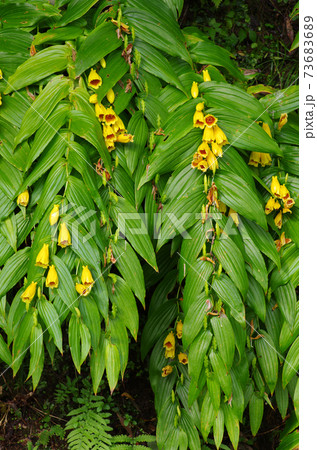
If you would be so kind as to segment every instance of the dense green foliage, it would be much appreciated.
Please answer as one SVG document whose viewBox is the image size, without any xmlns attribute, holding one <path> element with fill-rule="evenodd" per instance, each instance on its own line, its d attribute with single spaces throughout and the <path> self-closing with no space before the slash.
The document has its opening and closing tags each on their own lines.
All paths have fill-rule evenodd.
<svg viewBox="0 0 317 450">
<path fill-rule="evenodd" d="M 143 359 L 150 355 L 149 370 L 158 418 L 157 441 L 158 449 L 200 449 L 202 439 L 220 448 L 225 428 L 234 448 L 238 447 L 241 423 L 249 422 L 252 434 L 256 435 L 261 425 L 265 404 L 279 409 L 282 419 L 291 414 L 283 448 L 294 448 L 298 439 L 298 304 L 296 292 L 298 279 L 298 85 L 279 90 L 264 84 L 248 86 L 248 79 L 227 50 L 212 42 L 202 28 L 180 28 L 178 21 L 183 5 L 182 0 L 163 0 L 158 9 L 156 0 L 101 1 L 93 0 L 58 0 L 53 4 L 32 0 L 18 4 L 10 1 L 0 5 L 0 67 L 2 71 L 0 118 L 0 265 L 0 357 L 5 371 L 23 372 L 36 389 L 45 365 L 54 360 L 55 352 L 69 351 L 78 374 L 89 363 L 94 394 L 105 376 L 113 393 L 128 364 L 130 340 L 137 340 L 140 314 L 148 315 L 139 347 Z M 73 411 L 68 427 L 70 448 L 80 448 L 81 443 L 106 449 L 112 443 L 108 414 L 89 391 L 83 407 Z"/>
</svg>

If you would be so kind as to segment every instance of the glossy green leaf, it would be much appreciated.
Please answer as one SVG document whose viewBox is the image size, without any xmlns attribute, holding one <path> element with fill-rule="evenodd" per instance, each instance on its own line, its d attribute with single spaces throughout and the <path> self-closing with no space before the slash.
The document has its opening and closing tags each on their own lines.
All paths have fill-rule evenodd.
<svg viewBox="0 0 317 450">
<path fill-rule="evenodd" d="M 258 361 L 260 365 L 263 375 L 271 393 L 273 393 L 277 382 L 278 376 L 278 362 L 277 351 L 275 347 L 271 336 L 266 332 L 260 329 L 259 333 L 263 336 L 255 341 L 255 345 Z"/>
<path fill-rule="evenodd" d="M 231 279 L 225 274 L 221 274 L 219 277 L 215 277 L 212 284 L 212 289 L 216 292 L 219 297 L 225 304 L 229 306 L 231 314 L 243 327 L 245 323 L 245 311 L 241 296 L 237 288 Z"/>
<path fill-rule="evenodd" d="M 9 77 L 5 91 L 6 94 L 32 84 L 45 78 L 54 73 L 64 71 L 68 64 L 68 60 L 71 56 L 71 48 L 66 45 L 55 45 L 57 46 L 52 46 L 40 51 L 19 66 L 14 74 Z"/>
<path fill-rule="evenodd" d="M 20 250 L 8 259 L 6 263 L 0 273 L 0 298 L 5 294 L 16 284 L 17 280 L 20 280 L 25 274 L 27 270 L 30 248 L 26 246 L 26 248 Z"/>
<path fill-rule="evenodd" d="M 69 23 L 74 21 L 84 15 L 98 0 L 71 0 L 68 5 L 66 12 L 58 22 L 58 27 L 62 27 Z"/>
<path fill-rule="evenodd" d="M 295 290 L 290 281 L 288 283 L 276 289 L 274 293 L 277 303 L 285 320 L 286 320 L 290 328 L 292 329 L 295 322 L 296 312 L 296 302 L 297 304 L 296 294 Z"/>
<path fill-rule="evenodd" d="M 261 425 L 263 416 L 264 408 L 264 400 L 255 393 L 253 393 L 250 400 L 249 407 L 250 425 L 252 434 L 254 437 L 257 433 Z"/>
<path fill-rule="evenodd" d="M 108 342 L 106 348 L 106 372 L 111 394 L 114 390 L 117 384 L 120 371 L 120 360 L 118 348 L 113 344 L 110 342 Z"/>
<path fill-rule="evenodd" d="M 45 324 L 47 330 L 50 335 L 53 339 L 55 344 L 62 354 L 63 353 L 62 344 L 62 334 L 59 317 L 55 308 L 52 303 L 48 302 L 43 296 L 37 303 L 38 311 L 39 309 L 39 314 Z"/>
<path fill-rule="evenodd" d="M 225 364 L 228 371 L 229 371 L 233 363 L 234 356 L 235 350 L 235 341 L 234 332 L 231 325 L 230 321 L 226 315 L 222 314 L 211 318 L 211 323 L 212 327 L 215 338 L 217 343 L 217 347 L 220 355 L 222 359 Z"/>
<path fill-rule="evenodd" d="M 284 389 L 298 371 L 299 367 L 299 338 L 297 337 L 295 341 L 293 343 L 288 353 L 284 362 L 282 376 L 282 385 Z"/>
</svg>

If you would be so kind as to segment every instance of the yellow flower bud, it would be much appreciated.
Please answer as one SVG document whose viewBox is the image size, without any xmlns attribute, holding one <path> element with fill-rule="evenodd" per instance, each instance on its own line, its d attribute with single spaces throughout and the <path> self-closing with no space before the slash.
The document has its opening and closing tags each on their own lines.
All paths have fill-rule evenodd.
<svg viewBox="0 0 317 450">
<path fill-rule="evenodd" d="M 78 293 L 82 296 L 86 296 L 90 293 L 92 285 L 87 286 L 82 284 L 76 283 L 76 284 L 75 288 Z"/>
<path fill-rule="evenodd" d="M 206 69 L 204 70 L 203 71 L 203 78 L 204 82 L 211 81 L 211 78 L 208 70 Z"/>
<path fill-rule="evenodd" d="M 52 226 L 56 224 L 59 218 L 59 205 L 55 205 L 54 203 L 54 206 L 52 210 L 51 211 L 49 218 L 50 225 Z"/>
<path fill-rule="evenodd" d="M 98 89 L 102 84 L 102 79 L 97 73 L 95 69 L 91 69 L 90 73 L 88 77 L 88 86 L 94 89 Z"/>
<path fill-rule="evenodd" d="M 35 295 L 36 291 L 37 282 L 33 282 L 33 280 L 31 283 L 22 294 L 21 297 L 22 301 L 26 303 L 26 308 L 28 311 L 29 305 L 29 304 L 33 299 Z"/>
<path fill-rule="evenodd" d="M 93 104 L 96 104 L 98 102 L 97 98 L 97 94 L 92 94 L 89 98 L 89 102 Z"/>
<path fill-rule="evenodd" d="M 201 102 L 197 104 L 196 107 L 196 111 L 203 111 L 204 109 L 204 102 Z"/>
<path fill-rule="evenodd" d="M 60 227 L 60 230 L 58 238 L 58 245 L 64 248 L 70 245 L 71 245 L 71 237 L 69 232 L 65 223 L 63 222 Z"/>
<path fill-rule="evenodd" d="M 104 58 L 103 57 L 100 61 L 100 64 L 102 68 L 106 68 L 106 62 Z"/>
<path fill-rule="evenodd" d="M 119 116 L 116 116 L 116 120 L 113 127 L 116 133 L 122 133 L 126 132 L 126 129 L 124 124 L 122 120 Z"/>
<path fill-rule="evenodd" d="M 275 196 L 280 197 L 280 184 L 277 178 L 277 176 L 272 176 L 271 189 L 271 191 Z"/>
<path fill-rule="evenodd" d="M 199 93 L 198 83 L 194 81 L 192 84 L 191 90 L 191 94 L 193 98 L 197 98 Z"/>
<path fill-rule="evenodd" d="M 180 363 L 184 365 L 188 364 L 188 358 L 187 354 L 180 352 L 178 355 L 178 359 Z"/>
<path fill-rule="evenodd" d="M 46 287 L 48 287 L 52 289 L 57 288 L 59 283 L 58 278 L 58 276 L 54 265 L 51 265 L 48 272 L 46 279 Z"/>
<path fill-rule="evenodd" d="M 176 332 L 178 339 L 181 339 L 182 337 L 183 324 L 181 320 L 180 319 L 177 323 L 176 328 Z"/>
<path fill-rule="evenodd" d="M 3 79 L 3 76 L 1 68 L 0 71 L 0 80 Z"/>
<path fill-rule="evenodd" d="M 223 155 L 222 146 L 218 144 L 216 143 L 218 142 L 212 142 L 212 150 L 215 156 L 218 157 L 222 157 Z"/>
<path fill-rule="evenodd" d="M 173 370 L 173 367 L 169 365 L 168 365 L 162 368 L 162 377 L 165 377 L 171 374 Z"/>
<path fill-rule="evenodd" d="M 36 258 L 36 262 L 35 265 L 43 268 L 47 268 L 49 264 L 49 245 L 44 243 Z"/>
<path fill-rule="evenodd" d="M 110 89 L 107 93 L 106 95 L 107 99 L 109 102 L 110 103 L 112 104 L 114 102 L 115 98 L 115 94 L 113 90 L 114 89 Z"/>
<path fill-rule="evenodd" d="M 120 134 L 118 135 L 117 136 L 117 142 L 124 143 L 134 142 L 133 141 L 134 136 L 130 134 Z"/>
<path fill-rule="evenodd" d="M 19 206 L 23 206 L 26 207 L 28 205 L 29 201 L 29 194 L 28 190 L 26 190 L 20 194 L 19 195 L 17 199 L 17 203 Z"/>
<path fill-rule="evenodd" d="M 94 283 L 94 281 L 91 273 L 87 266 L 83 266 L 82 274 L 81 277 L 81 281 L 83 285 L 88 286 Z"/>
</svg>

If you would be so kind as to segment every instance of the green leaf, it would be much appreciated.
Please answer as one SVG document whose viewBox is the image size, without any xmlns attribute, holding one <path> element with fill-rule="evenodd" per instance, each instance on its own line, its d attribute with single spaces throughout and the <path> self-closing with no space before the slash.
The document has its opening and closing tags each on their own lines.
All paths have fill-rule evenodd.
<svg viewBox="0 0 317 450">
<path fill-rule="evenodd" d="M 110 299 L 113 305 L 115 305 L 118 311 L 117 314 L 120 319 L 130 331 L 135 340 L 137 339 L 138 327 L 138 312 L 134 296 L 130 288 L 126 282 L 120 277 L 116 275 L 116 281 L 114 285 L 109 278 L 108 283 L 108 290 Z"/>
<path fill-rule="evenodd" d="M 15 376 L 19 369 L 22 363 L 27 351 L 31 333 L 33 325 L 33 311 L 29 310 L 24 316 L 15 334 L 13 343 L 12 354 L 12 363 L 13 375 Z"/>
<path fill-rule="evenodd" d="M 90 369 L 93 385 L 93 390 L 96 395 L 106 367 L 106 349 L 107 343 L 104 332 L 100 335 L 100 340 L 98 348 L 92 352 L 90 363 Z"/>
<path fill-rule="evenodd" d="M 277 351 L 275 347 L 271 336 L 267 332 L 260 330 L 260 334 L 264 336 L 259 339 L 255 340 L 255 345 L 257 357 L 264 377 L 272 395 L 275 388 L 277 382 L 278 376 L 278 362 Z"/>
<path fill-rule="evenodd" d="M 270 124 L 271 124 L 271 118 L 261 103 L 254 97 L 239 87 L 223 82 L 211 81 L 200 84 L 199 89 L 207 103 L 215 107 L 224 107 L 232 110 L 241 112 L 246 117 L 253 120 L 261 120 Z"/>
<path fill-rule="evenodd" d="M 182 307 L 185 314 L 187 314 L 192 303 L 193 299 L 197 298 L 202 291 L 210 276 L 213 270 L 213 264 L 208 261 L 201 260 L 197 260 L 191 267 L 186 278 L 185 289 L 184 287 Z"/>
<path fill-rule="evenodd" d="M 210 361 L 212 366 L 212 368 L 219 383 L 223 391 L 228 398 L 230 398 L 232 394 L 232 381 L 230 372 L 228 372 L 222 359 L 221 356 L 212 349 L 209 354 Z"/>
<path fill-rule="evenodd" d="M 49 115 L 54 109 L 58 103 L 68 95 L 71 82 L 68 78 L 59 75 L 51 79 L 40 94 L 37 97 L 24 116 L 19 133 L 18 134 L 15 139 L 15 145 L 17 145 L 24 140 L 28 138 L 45 122 L 47 127 L 53 127 L 49 122 L 45 121 Z"/>
<path fill-rule="evenodd" d="M 69 345 L 73 361 L 78 373 L 80 373 L 81 359 L 80 335 L 80 329 L 79 320 L 76 314 L 72 314 L 69 323 L 68 333 L 68 337 Z"/>
<path fill-rule="evenodd" d="M 284 362 L 282 376 L 282 385 L 284 389 L 298 371 L 299 367 L 299 337 L 297 337 L 295 341 L 293 343 L 288 353 Z"/>
<path fill-rule="evenodd" d="M 38 310 L 41 317 L 46 326 L 47 331 L 53 339 L 55 344 L 63 355 L 62 342 L 62 334 L 60 322 L 57 312 L 52 303 L 48 302 L 44 297 L 41 297 L 37 304 Z"/>
<path fill-rule="evenodd" d="M 265 292 L 267 292 L 268 286 L 268 277 L 266 265 L 262 255 L 254 243 L 251 239 L 244 239 L 245 253 L 245 258 L 247 271 L 253 275 L 253 276 L 259 283 Z"/>
<path fill-rule="evenodd" d="M 137 39 L 134 44 L 135 48 L 140 52 L 141 56 L 141 67 L 148 72 L 162 79 L 166 82 L 171 84 L 175 86 L 186 94 L 186 93 L 182 84 L 170 63 L 167 58 L 165 58 L 161 52 L 157 50 L 152 46 L 146 43 L 141 40 Z"/>
<path fill-rule="evenodd" d="M 221 443 L 223 439 L 224 429 L 224 415 L 222 407 L 218 412 L 214 422 L 213 429 L 213 431 L 214 439 L 217 450 L 219 450 Z"/>
<path fill-rule="evenodd" d="M 71 0 L 68 5 L 68 7 L 65 13 L 62 17 L 58 22 L 57 25 L 58 27 L 62 27 L 69 23 L 74 21 L 79 18 L 83 16 L 98 0 Z"/>
<path fill-rule="evenodd" d="M 229 371 L 233 363 L 234 356 L 235 350 L 235 339 L 234 332 L 231 325 L 230 321 L 225 314 L 222 314 L 217 317 L 211 317 L 211 323 L 215 338 L 216 338 L 217 346 L 220 355 L 222 359 L 225 364 L 228 371 Z"/>
<path fill-rule="evenodd" d="M 279 339 L 279 344 L 281 352 L 284 353 L 285 350 L 289 348 L 289 347 L 293 342 L 295 340 L 299 333 L 299 302 L 297 302 L 296 305 L 296 311 L 293 329 L 290 329 L 290 328 L 287 322 L 284 322 L 281 329 Z"/>
<path fill-rule="evenodd" d="M 91 343 L 94 350 L 97 351 L 100 340 L 101 330 L 101 320 L 97 305 L 91 296 L 86 297 L 80 297 L 79 306 L 80 311 L 83 319 L 83 322 L 87 327 L 90 333 L 91 339 Z"/>
<path fill-rule="evenodd" d="M 54 18 L 60 14 L 58 9 L 52 5 L 47 2 L 33 2 L 36 4 L 25 3 L 18 3 L 8 2 L 0 6 L 1 27 L 6 28 L 15 28 L 31 27 L 42 19 L 51 17 Z"/>
<path fill-rule="evenodd" d="M 223 405 L 223 406 L 225 421 L 224 419 L 225 424 L 229 437 L 234 449 L 236 450 L 238 447 L 240 431 L 239 422 L 238 418 L 231 407 L 228 403 L 227 403 Z"/>
<path fill-rule="evenodd" d="M 235 63 L 230 59 L 230 53 L 226 50 L 208 41 L 203 41 L 199 42 L 190 49 L 190 53 L 194 61 L 203 64 L 208 64 L 213 65 L 219 67 L 224 67 L 234 77 L 243 81 L 245 78 L 241 71 L 237 67 Z"/>
<path fill-rule="evenodd" d="M 293 328 L 295 321 L 296 313 L 296 309 L 297 299 L 295 290 L 291 282 L 290 282 L 276 289 L 274 293 L 277 303 L 284 318 L 288 324 L 291 329 Z"/>
<path fill-rule="evenodd" d="M 82 33 L 82 28 L 75 26 L 68 26 L 61 28 L 53 28 L 43 33 L 39 32 L 34 36 L 33 43 L 34 46 L 41 45 L 47 42 L 52 42 L 61 41 L 61 42 L 73 40 L 80 36 Z"/>
<path fill-rule="evenodd" d="M 147 321 L 143 330 L 141 341 L 141 356 L 143 360 L 147 354 L 157 340 L 161 335 L 163 331 L 167 329 L 172 321 L 176 318 L 178 310 L 176 300 L 170 299 L 162 305 L 153 313 L 149 316 Z"/>
<path fill-rule="evenodd" d="M 213 246 L 212 251 L 216 256 L 231 279 L 238 288 L 243 297 L 246 295 L 248 288 L 248 280 L 245 268 L 244 259 L 239 249 L 232 239 L 226 236 L 224 236 L 219 239 L 216 239 Z"/>
<path fill-rule="evenodd" d="M 190 63 L 192 62 L 189 54 L 185 47 L 184 38 L 178 25 L 174 18 L 171 16 L 170 11 L 162 2 L 159 9 L 154 0 L 150 0 L 146 3 L 139 0 L 129 0 L 129 7 L 124 12 L 125 17 L 127 17 L 128 21 L 135 29 L 136 35 L 144 41 L 165 52 L 173 56 L 178 56 L 182 59 Z"/>
<path fill-rule="evenodd" d="M 13 28 L 6 28 L 0 30 L 0 49 L 6 49 L 7 52 L 14 53 L 24 53 L 28 55 L 28 51 L 31 46 L 33 36 L 29 33 L 23 30 Z M 15 4 L 15 8 L 19 7 Z M 4 9 L 1 13 L 5 13 Z M 0 7 L 1 12 L 2 7 Z"/>
<path fill-rule="evenodd" d="M 287 412 L 289 401 L 289 397 L 288 390 L 283 388 L 282 383 L 281 376 L 279 376 L 275 391 L 276 400 L 278 408 L 283 420 L 285 419 Z"/>
<path fill-rule="evenodd" d="M 116 203 L 112 205 L 110 214 L 120 231 L 129 241 L 131 245 L 156 271 L 158 270 L 155 255 L 152 244 L 148 235 L 146 227 L 139 214 L 131 204 L 125 198 L 118 197 Z"/>
<path fill-rule="evenodd" d="M 0 337 L 0 359 L 4 362 L 9 366 L 11 366 L 12 360 L 11 354 L 9 350 L 8 346 L 5 342 L 1 334 Z"/>
<path fill-rule="evenodd" d="M 76 311 L 75 309 L 78 305 L 78 296 L 75 289 L 75 285 L 73 281 L 72 277 L 67 267 L 63 261 L 58 256 L 54 255 L 52 258 L 53 264 L 55 265 L 58 276 L 59 283 L 58 290 L 59 295 L 63 301 L 72 312 L 76 315 Z"/>
<path fill-rule="evenodd" d="M 235 210 L 240 216 L 240 214 L 248 219 L 257 223 L 265 230 L 267 230 L 267 224 L 264 209 L 256 194 L 242 178 L 234 174 L 224 174 L 217 173 L 215 177 L 215 183 L 218 189 L 219 199 L 228 206 Z"/>
<path fill-rule="evenodd" d="M 37 180 L 39 177 L 47 167 L 47 161 L 50 165 L 52 160 L 57 161 L 65 152 L 69 137 L 68 133 L 59 131 L 61 127 L 65 123 L 71 106 L 68 104 L 60 103 L 56 108 L 49 116 L 47 122 L 44 122 L 36 133 L 27 157 L 26 165 L 25 169 L 28 170 L 31 166 L 35 159 L 39 157 L 44 150 L 46 151 L 41 160 L 39 160 L 36 166 L 29 175 L 30 180 Z M 57 155 L 60 155 L 58 159 Z"/>
<path fill-rule="evenodd" d="M 117 384 L 120 371 L 120 360 L 118 348 L 113 344 L 110 342 L 108 342 L 106 348 L 106 369 L 107 377 L 110 389 L 110 393 L 112 394 Z"/>
<path fill-rule="evenodd" d="M 240 227 L 244 227 L 242 230 L 243 234 L 247 233 L 254 243 L 259 249 L 263 253 L 271 259 L 275 263 L 278 268 L 281 264 L 279 255 L 277 251 L 276 246 L 272 237 L 268 231 L 263 230 L 263 228 L 258 225 L 251 220 L 244 218 L 239 218 L 240 223 Z"/>
<path fill-rule="evenodd" d="M 146 145 L 148 137 L 148 127 L 146 122 L 141 111 L 137 111 L 131 118 L 128 124 L 127 129 L 130 134 L 134 135 L 134 140 L 130 143 L 125 145 L 126 162 L 131 174 L 135 171 L 137 165 Z"/>
<path fill-rule="evenodd" d="M 279 119 L 281 113 L 289 113 L 298 109 L 299 105 L 299 85 L 294 85 L 282 90 L 278 90 L 271 94 L 267 95 L 260 100 L 264 107 L 267 108 L 268 112 L 272 115 L 273 119 Z"/>
<path fill-rule="evenodd" d="M 250 400 L 249 407 L 250 424 L 251 430 L 253 436 L 257 436 L 256 435 L 261 425 L 263 416 L 264 408 L 264 401 L 262 397 L 260 397 L 255 393 L 253 393 Z"/>
<path fill-rule="evenodd" d="M 30 250 L 31 248 L 27 247 L 21 250 L 20 250 L 8 259 L 0 273 L 0 298 L 8 292 L 12 287 L 16 285 L 17 281 L 21 279 L 25 274 L 27 270 Z"/>
<path fill-rule="evenodd" d="M 100 70 L 99 74 L 102 78 L 102 85 L 98 88 L 97 93 L 97 98 L 100 103 L 106 95 L 109 90 L 114 87 L 117 82 L 125 75 L 129 68 L 128 64 L 122 56 L 121 51 L 117 51 L 110 54 L 106 61 L 106 68 Z M 116 43 L 118 42 L 117 37 L 115 35 Z M 103 48 L 104 43 L 101 47 Z M 113 25 L 111 24 L 111 25 L 113 29 Z M 121 44 L 119 40 L 120 46 Z"/>
<path fill-rule="evenodd" d="M 207 306 L 206 302 L 207 298 L 205 293 L 199 295 L 195 295 L 192 299 L 191 304 L 185 317 L 183 325 L 183 335 L 182 339 L 185 350 L 192 342 L 200 331 L 203 326 L 204 320 L 205 315 L 206 317 Z"/>
<path fill-rule="evenodd" d="M 226 275 L 222 273 L 219 277 L 216 277 L 213 281 L 212 285 L 212 289 L 216 292 L 219 297 L 225 304 L 229 306 L 231 314 L 242 326 L 245 326 L 245 311 L 241 296 L 237 288 L 231 279 Z"/>
<path fill-rule="evenodd" d="M 71 124 L 71 131 L 75 134 L 86 140 L 90 143 L 96 148 L 100 155 L 103 161 L 105 167 L 109 172 L 111 171 L 110 164 L 111 158 L 105 143 L 102 133 L 102 129 L 97 119 L 90 114 L 82 111 L 77 111 L 73 110 L 70 114 Z"/>
<path fill-rule="evenodd" d="M 204 398 L 201 409 L 201 432 L 203 437 L 206 443 L 212 426 L 216 417 L 217 412 L 214 408 L 212 400 L 210 395 L 208 391 L 207 391 L 204 397 Z"/>
<path fill-rule="evenodd" d="M 205 356 L 206 355 L 212 340 L 212 335 L 211 330 L 207 329 L 201 331 L 191 344 L 189 349 L 188 358 L 188 368 L 191 379 L 198 381 L 203 364 Z M 185 350 L 187 348 L 184 346 Z"/>
<path fill-rule="evenodd" d="M 262 322 L 265 322 L 266 314 L 266 304 L 264 292 L 262 288 L 258 282 L 250 275 L 248 276 L 249 284 L 249 288 L 246 297 L 246 302 L 260 318 Z"/>
<path fill-rule="evenodd" d="M 109 321 L 109 326 L 111 342 L 118 348 L 120 360 L 120 364 L 122 379 L 128 362 L 129 350 L 129 339 L 126 327 L 120 320 L 119 318 L 115 318 L 111 317 Z"/>
<path fill-rule="evenodd" d="M 299 250 L 295 244 L 290 243 L 284 251 L 281 257 L 281 264 L 280 269 L 276 268 L 272 272 L 270 280 L 270 286 L 273 292 L 280 286 L 285 284 L 290 281 L 295 289 L 298 285 L 299 279 Z"/>
<path fill-rule="evenodd" d="M 19 66 L 14 74 L 9 77 L 4 93 L 7 94 L 15 90 L 19 90 L 23 87 L 34 84 L 34 83 L 43 79 L 54 73 L 64 71 L 67 66 L 69 58 L 71 57 L 71 48 L 67 45 L 55 45 L 57 46 L 52 46 L 40 51 Z"/>
</svg>

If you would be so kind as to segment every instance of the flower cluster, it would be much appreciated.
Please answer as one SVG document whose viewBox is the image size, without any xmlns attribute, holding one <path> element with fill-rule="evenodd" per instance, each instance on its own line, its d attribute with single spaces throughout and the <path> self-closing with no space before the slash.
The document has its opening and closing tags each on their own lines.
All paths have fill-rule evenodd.
<svg viewBox="0 0 317 450">
<path fill-rule="evenodd" d="M 211 114 L 204 114 L 204 103 L 202 102 L 196 105 L 196 110 L 193 117 L 193 124 L 194 128 L 199 128 L 203 130 L 202 142 L 193 156 L 193 160 L 191 164 L 192 168 L 196 168 L 204 172 L 211 168 L 214 173 L 218 167 L 218 163 L 217 158 L 222 157 L 223 153 L 222 148 L 225 144 L 229 144 L 225 134 L 217 124 L 218 119 Z M 195 99 L 196 91 L 198 87 L 197 82 L 193 82 L 192 91 L 192 95 Z"/>
<path fill-rule="evenodd" d="M 50 268 L 46 276 L 45 287 L 53 289 L 58 288 L 59 284 L 58 274 L 54 265 L 50 265 L 49 244 L 44 243 L 36 258 L 35 265 L 44 269 Z M 76 283 L 76 291 L 81 295 L 85 296 L 89 294 L 94 283 L 93 277 L 87 265 L 82 267 L 81 283 Z M 63 248 L 71 245 L 71 236 L 66 225 L 63 221 L 60 225 L 58 237 L 58 245 Z M 33 299 L 36 293 L 37 282 L 32 281 L 30 285 L 25 289 L 21 296 L 22 301 L 26 303 L 26 309 L 29 310 L 29 305 Z M 49 222 L 52 227 L 59 221 L 59 205 L 54 205 L 54 206 L 49 215 Z M 18 204 L 23 206 L 27 206 L 28 200 L 28 190 L 18 196 Z M 22 195 L 22 199 L 19 200 Z M 21 203 L 22 200 L 24 204 Z"/>
<path fill-rule="evenodd" d="M 169 358 L 174 359 L 175 357 L 176 342 L 174 332 L 171 330 L 165 339 L 163 344 L 163 348 L 165 348 L 165 358 Z M 176 335 L 178 339 L 182 339 L 182 334 L 183 324 L 181 320 L 178 320 L 176 326 Z M 188 363 L 188 357 L 186 353 L 180 352 L 178 354 L 178 360 L 180 364 L 187 365 Z M 172 373 L 174 366 L 168 365 L 162 368 L 162 377 L 165 377 Z"/>
<path fill-rule="evenodd" d="M 103 104 L 98 102 L 97 94 L 95 93 L 90 96 L 89 102 L 95 105 L 95 112 L 96 116 L 103 126 L 103 134 L 108 151 L 110 152 L 115 149 L 115 142 L 124 143 L 133 142 L 133 135 L 128 134 L 122 119 L 116 114 L 112 106 L 115 99 L 115 94 L 112 88 L 106 94 L 107 101 L 111 104 L 106 108 Z M 88 86 L 96 91 L 102 84 L 102 79 L 95 69 L 91 69 L 88 79 Z"/>
<path fill-rule="evenodd" d="M 283 214 L 287 213 L 291 213 L 291 209 L 295 203 L 294 199 L 290 197 L 290 193 L 285 185 L 286 184 L 280 185 L 277 176 L 273 176 L 271 184 L 271 191 L 272 195 L 266 204 L 265 209 L 265 213 L 268 214 L 275 210 L 279 210 L 278 214 L 274 218 L 275 225 L 281 230 L 283 218 Z M 280 204 L 283 203 L 283 206 Z"/>
</svg>

